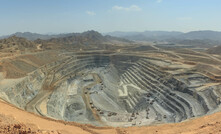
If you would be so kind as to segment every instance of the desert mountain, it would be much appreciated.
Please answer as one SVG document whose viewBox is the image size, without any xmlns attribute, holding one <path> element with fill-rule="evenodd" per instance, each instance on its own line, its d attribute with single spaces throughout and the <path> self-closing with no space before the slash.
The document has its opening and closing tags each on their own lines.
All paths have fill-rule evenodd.
<svg viewBox="0 0 221 134">
<path fill-rule="evenodd" d="M 174 31 L 168 32 L 170 31 L 155 31 L 135 32 L 122 32 L 118 31 L 114 32 L 106 33 L 104 35 L 111 40 L 118 40 L 126 42 L 129 40 L 142 41 L 158 41 L 185 40 L 206 40 L 217 41 L 221 41 L 221 32 L 204 30 L 206 31 L 193 31 L 186 33 Z M 88 32 L 80 33 L 72 33 L 56 34 L 52 35 L 42 34 L 27 32 L 21 33 L 23 32 L 18 32 L 11 35 L 1 36 L 0 39 L 7 38 L 13 36 L 25 38 L 29 40 L 35 40 L 39 39 L 44 40 L 48 40 L 54 38 L 65 38 L 73 36 L 87 36 L 88 33 L 89 32 L 93 32 L 95 33 L 95 31 L 88 31 Z M 112 38 L 114 37 L 119 37 L 117 38 Z M 123 38 L 127 40 L 125 40 L 121 39 Z M 100 35 L 99 35 L 100 37 L 102 36 Z"/>
<path fill-rule="evenodd" d="M 161 40 L 170 38 L 176 36 L 183 34 L 182 32 L 178 32 L 172 31 L 174 32 L 162 31 L 146 31 L 144 32 L 117 32 L 107 33 L 107 35 L 109 35 L 123 38 L 131 40 L 142 41 L 151 41 L 149 40 L 153 41 L 153 40 L 155 41 L 161 39 Z"/>
<path fill-rule="evenodd" d="M 194 40 L 198 39 L 199 40 L 204 40 L 202 39 L 217 41 L 221 41 L 221 32 L 214 31 L 210 31 L 206 30 L 208 31 L 194 31 L 182 34 L 175 37 L 175 38 L 180 39 L 185 39 Z"/>
<path fill-rule="evenodd" d="M 180 40 L 208 40 L 217 41 L 221 41 L 221 32 L 213 31 L 194 31 L 186 33 L 178 32 L 157 31 L 156 31 L 147 31 L 143 32 L 119 32 L 105 33 L 108 35 L 119 37 L 131 40 L 142 41 L 155 41 Z"/>
<path fill-rule="evenodd" d="M 95 31 L 86 31 L 88 32 L 78 33 L 74 33 L 62 35 L 57 35 L 57 37 L 55 38 L 51 38 L 46 40 L 44 39 L 38 39 L 33 41 L 28 39 L 32 38 L 33 39 L 37 37 L 43 38 L 47 38 L 50 36 L 44 36 L 39 34 L 27 33 L 23 33 L 17 34 L 18 36 L 14 35 L 0 40 L 0 49 L 10 49 L 10 51 L 18 50 L 33 49 L 33 50 L 41 48 L 42 49 L 64 49 L 62 48 L 71 49 L 80 49 L 90 49 L 97 48 L 95 49 L 104 48 L 109 48 L 116 43 L 124 44 L 128 44 L 133 43 L 130 41 L 125 39 L 117 38 L 119 37 L 104 36 L 101 34 Z M 24 37 L 19 37 L 22 36 Z"/>
<path fill-rule="evenodd" d="M 24 38 L 28 40 L 32 40 L 32 41 L 40 39 L 41 40 L 48 40 L 56 38 L 62 38 L 79 37 L 86 37 L 94 40 L 98 39 L 99 40 L 104 37 L 99 33 L 93 30 L 92 30 L 90 31 L 89 31 L 81 33 L 71 33 L 57 34 L 49 35 L 45 34 L 41 34 L 28 32 L 17 32 L 13 34 L 9 35 L 1 36 L 0 39 L 5 39 L 10 37 L 13 36 Z M 129 40 L 121 38 L 115 36 L 115 37 L 108 35 L 107 35 L 103 38 L 106 38 L 106 42 L 107 40 L 111 41 L 116 40 L 114 41 L 131 42 Z"/>
<path fill-rule="evenodd" d="M 27 32 L 16 32 L 16 33 L 9 35 L 1 36 L 0 39 L 8 38 L 9 37 L 14 36 L 28 39 L 29 40 L 38 40 L 36 39 L 47 40 L 53 38 L 63 37 L 67 36 L 71 36 L 72 34 L 73 33 L 65 34 L 54 34 L 52 35 L 42 34 Z"/>
<path fill-rule="evenodd" d="M 12 52 L 18 50 L 32 49 L 36 49 L 36 44 L 32 41 L 30 41 L 24 38 L 13 36 L 10 37 L 5 39 L 0 40 L 0 50 L 2 49 L 6 50 L 7 48 L 7 50 Z"/>
<path fill-rule="evenodd" d="M 210 48 L 206 51 L 211 54 L 221 54 L 221 45 L 217 46 L 215 46 L 211 48 Z"/>
</svg>

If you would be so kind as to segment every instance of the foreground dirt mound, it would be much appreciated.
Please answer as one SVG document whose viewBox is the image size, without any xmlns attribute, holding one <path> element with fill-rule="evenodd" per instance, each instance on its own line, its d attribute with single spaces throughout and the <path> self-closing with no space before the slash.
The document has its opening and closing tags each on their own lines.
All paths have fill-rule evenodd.
<svg viewBox="0 0 221 134">
<path fill-rule="evenodd" d="M 14 116 L 8 116 L 1 114 L 0 115 L 0 134 L 50 134 L 54 133 L 55 134 L 59 134 L 59 132 L 51 131 L 44 131 L 40 130 L 34 125 L 20 123 L 16 120 L 12 117 Z"/>
<path fill-rule="evenodd" d="M 154 126 L 133 127 L 125 128 L 101 127 L 96 127 L 88 125 L 83 125 L 76 123 L 72 123 L 57 121 L 32 114 L 14 107 L 4 102 L 0 101 L 0 134 L 221 134 L 221 113 L 216 113 L 212 115 L 206 116 L 199 118 L 179 123 Z"/>
<path fill-rule="evenodd" d="M 36 132 L 37 131 L 32 131 L 31 128 L 27 128 L 25 125 L 17 124 L 12 124 L 10 125 L 6 125 L 0 126 L 0 133 L 11 134 L 19 133 L 20 134 L 29 134 L 34 133 L 32 134 L 42 133 L 40 131 Z"/>
</svg>

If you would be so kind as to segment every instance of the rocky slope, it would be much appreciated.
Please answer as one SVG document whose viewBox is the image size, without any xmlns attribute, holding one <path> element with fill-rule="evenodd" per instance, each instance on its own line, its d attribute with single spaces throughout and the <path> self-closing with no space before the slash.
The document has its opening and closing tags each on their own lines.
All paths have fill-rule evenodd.
<svg viewBox="0 0 221 134">
<path fill-rule="evenodd" d="M 60 37 L 48 39 L 46 40 L 38 39 L 33 41 L 25 39 L 26 38 L 21 37 L 11 36 L 11 37 L 0 40 L 0 51 L 9 52 L 30 51 L 38 51 L 47 50 L 70 49 L 80 50 L 87 49 L 112 49 L 119 45 L 119 46 L 124 45 L 129 45 L 133 43 L 131 41 L 115 37 L 107 36 L 103 36 L 99 33 L 95 31 L 86 31 L 88 32 L 81 33 L 77 33 L 67 34 Z"/>
<path fill-rule="evenodd" d="M 10 37 L 5 39 L 0 40 L 0 51 L 3 50 L 10 52 L 21 51 L 23 51 L 29 49 L 37 49 L 37 45 L 35 43 L 24 38 L 13 36 Z"/>
</svg>

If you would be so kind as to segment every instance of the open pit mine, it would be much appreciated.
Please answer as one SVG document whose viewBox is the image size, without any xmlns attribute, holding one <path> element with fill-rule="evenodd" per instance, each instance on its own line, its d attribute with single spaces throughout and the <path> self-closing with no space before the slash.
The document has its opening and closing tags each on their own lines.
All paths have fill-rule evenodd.
<svg viewBox="0 0 221 134">
<path fill-rule="evenodd" d="M 54 42 L 55 38 L 51 41 L 29 41 L 28 44 L 34 43 L 35 47 L 24 51 L 20 48 L 14 49 L 14 45 L 9 48 L 2 48 L 0 54 L 0 98 L 9 103 L 19 108 L 39 115 L 57 120 L 61 120 L 69 122 L 77 122 L 83 124 L 91 124 L 97 126 L 111 126 L 116 127 L 143 126 L 167 123 L 175 123 L 198 117 L 220 111 L 221 95 L 221 72 L 220 68 L 221 60 L 221 56 L 209 54 L 202 51 L 196 51 L 185 48 L 164 49 L 151 44 L 127 43 L 126 45 L 107 44 L 106 47 L 112 49 L 101 48 L 98 50 L 93 48 L 87 49 L 78 47 L 71 49 L 61 49 L 59 44 L 55 49 L 49 49 Z M 17 37 L 12 37 L 14 43 Z"/>
</svg>

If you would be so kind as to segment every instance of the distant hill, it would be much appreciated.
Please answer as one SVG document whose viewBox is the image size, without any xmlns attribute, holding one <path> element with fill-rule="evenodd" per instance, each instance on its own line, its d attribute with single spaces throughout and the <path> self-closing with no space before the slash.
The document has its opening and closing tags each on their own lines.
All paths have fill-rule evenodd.
<svg viewBox="0 0 221 134">
<path fill-rule="evenodd" d="M 41 40 L 39 39 L 34 41 L 39 44 L 44 44 L 42 45 L 48 48 L 46 49 L 63 48 L 74 48 L 80 49 L 78 48 L 85 49 L 90 49 L 94 48 L 99 49 L 103 49 L 108 48 L 113 45 L 120 44 L 130 44 L 134 42 L 125 39 L 117 38 L 119 37 L 104 36 L 98 32 L 91 30 L 93 31 L 89 31 L 81 33 L 75 33 L 69 34 L 64 37 L 53 38 L 46 40 Z"/>
<path fill-rule="evenodd" d="M 221 45 L 217 46 L 216 46 L 208 49 L 207 52 L 211 54 L 221 54 Z"/>
<path fill-rule="evenodd" d="M 208 40 L 217 41 L 221 41 L 221 32 L 213 31 L 194 31 L 186 33 L 178 32 L 157 31 L 156 31 L 147 31 L 143 32 L 119 32 L 105 33 L 108 35 L 119 37 L 131 40 L 140 41 L 156 41 L 181 40 Z"/>
<path fill-rule="evenodd" d="M 116 31 L 118 32 L 113 32 L 102 34 L 106 36 L 106 38 L 110 38 L 113 40 L 114 37 L 118 37 L 114 39 L 123 41 L 123 37 L 125 39 L 124 41 L 132 40 L 137 41 L 162 41 L 181 40 L 203 40 L 220 41 L 221 43 L 221 32 L 213 31 L 194 31 L 186 33 L 173 31 L 169 32 L 170 31 L 155 31 L 135 32 L 122 32 Z M 73 36 L 80 35 L 80 33 L 68 33 L 52 35 L 41 34 L 28 32 L 20 33 L 22 32 L 18 32 L 11 35 L 8 35 L 0 37 L 0 39 L 5 38 L 9 38 L 7 37 L 13 36 L 25 38 L 29 40 L 35 40 L 39 39 L 44 40 L 48 40 L 54 38 L 63 38 Z"/>
<path fill-rule="evenodd" d="M 103 36 L 103 35 L 96 31 L 90 30 L 92 31 L 87 31 L 82 33 L 78 33 L 62 34 L 58 35 L 55 37 L 44 41 L 47 42 L 51 42 L 67 44 L 82 43 L 102 43 L 107 42 L 105 43 L 110 42 L 108 43 L 115 41 L 131 43 L 133 41 L 126 40 L 128 39 L 124 39 L 117 37 L 107 36 Z"/>
<path fill-rule="evenodd" d="M 14 34 L 11 35 L 15 36 L 25 38 L 29 40 L 43 39 L 44 40 L 49 39 L 55 36 L 53 35 L 45 35 L 34 33 L 28 32 L 20 33 L 22 32 L 18 32 Z"/>
<path fill-rule="evenodd" d="M 70 36 L 77 34 L 75 33 L 59 34 L 49 35 L 45 34 L 41 34 L 28 32 L 17 32 L 15 33 L 10 35 L 2 36 L 0 38 L 1 39 L 7 38 L 13 36 L 24 38 L 28 39 L 29 40 L 38 40 L 36 39 L 47 40 L 52 38 L 56 38 Z"/>
<path fill-rule="evenodd" d="M 0 42 L 0 50 L 1 50 L 5 49 L 3 50 L 10 52 L 8 51 L 12 52 L 17 51 L 21 51 L 29 49 L 35 49 L 37 48 L 36 45 L 33 41 L 30 41 L 24 38 L 13 36 L 10 37 L 5 39 L 1 39 Z"/>
<path fill-rule="evenodd" d="M 28 32 L 21 33 L 23 32 L 18 32 L 11 35 L 8 35 L 0 37 L 0 39 L 8 38 L 9 37 L 14 36 L 28 39 L 29 40 L 43 39 L 44 40 L 49 39 L 55 37 L 55 35 L 46 35 L 34 33 Z"/>
<path fill-rule="evenodd" d="M 115 32 L 107 33 L 104 35 L 109 35 L 123 38 L 131 40 L 140 41 L 157 41 L 162 40 L 169 39 L 176 36 L 183 34 L 182 32 L 178 32 L 172 31 L 173 32 L 163 31 L 147 31 L 143 32 Z"/>
<path fill-rule="evenodd" d="M 20 51 L 27 50 L 31 50 L 58 49 L 110 49 L 114 48 L 118 45 L 129 45 L 133 42 L 126 39 L 122 39 L 117 37 L 108 36 L 104 36 L 98 32 L 91 30 L 93 31 L 89 31 L 81 33 L 76 33 L 64 34 L 56 35 L 55 37 L 51 36 L 46 36 L 39 34 L 31 33 L 25 32 L 27 33 L 18 33 L 15 35 L 22 36 L 24 37 L 18 37 L 14 35 L 0 40 L 0 50 L 8 51 L 12 52 L 22 50 Z M 38 36 L 38 39 L 34 40 L 27 40 L 29 39 L 33 39 L 37 38 Z M 39 39 L 42 38 L 44 39 Z"/>
<path fill-rule="evenodd" d="M 0 39 L 5 39 L 10 37 L 13 36 L 24 38 L 28 40 L 32 40 L 32 41 L 40 39 L 41 40 L 48 40 L 52 39 L 54 40 L 56 38 L 66 38 L 66 40 L 70 40 L 68 38 L 76 36 L 81 37 L 86 37 L 95 40 L 97 40 L 95 39 L 100 40 L 102 38 L 106 38 L 106 42 L 107 40 L 111 41 L 116 40 L 114 41 L 128 42 L 132 42 L 126 39 L 120 38 L 115 36 L 115 37 L 108 35 L 107 35 L 104 37 L 99 33 L 95 31 L 91 30 L 92 31 L 89 31 L 81 33 L 70 33 L 58 34 L 50 35 L 42 34 L 27 32 L 19 32 L 9 35 L 1 36 Z M 89 37 L 90 36 L 92 37 Z"/>
<path fill-rule="evenodd" d="M 95 31 L 86 31 L 88 32 L 79 33 L 67 34 L 67 35 L 63 37 L 58 37 L 60 36 L 53 38 L 49 39 L 44 41 L 43 39 L 42 42 L 47 42 L 54 43 L 69 44 L 73 44 L 78 43 L 76 44 L 83 43 L 97 43 L 106 42 L 107 40 L 106 38 L 99 33 Z"/>
<path fill-rule="evenodd" d="M 191 40 L 195 39 L 202 40 L 204 39 L 209 40 L 221 41 L 221 32 L 213 31 L 194 31 L 186 33 L 180 35 L 174 38 L 181 39 L 187 39 Z"/>
</svg>

